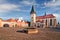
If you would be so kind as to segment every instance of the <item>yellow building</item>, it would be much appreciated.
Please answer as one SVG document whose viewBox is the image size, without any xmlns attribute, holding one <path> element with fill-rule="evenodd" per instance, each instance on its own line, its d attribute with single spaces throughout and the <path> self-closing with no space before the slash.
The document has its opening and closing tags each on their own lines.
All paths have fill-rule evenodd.
<svg viewBox="0 0 60 40">
<path fill-rule="evenodd" d="M 0 27 L 28 27 L 28 23 L 25 21 L 17 19 L 13 19 L 11 18 L 7 20 L 2 20 L 0 17 Z"/>
</svg>

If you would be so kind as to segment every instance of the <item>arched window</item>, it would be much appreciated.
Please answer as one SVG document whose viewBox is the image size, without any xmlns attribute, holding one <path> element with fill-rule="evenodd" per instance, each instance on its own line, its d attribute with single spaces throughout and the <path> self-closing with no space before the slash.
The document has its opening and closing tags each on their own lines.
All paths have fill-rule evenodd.
<svg viewBox="0 0 60 40">
<path fill-rule="evenodd" d="M 47 24 L 47 18 L 46 20 L 46 26 Z"/>
<path fill-rule="evenodd" d="M 52 19 L 50 19 L 50 26 L 52 26 Z"/>
<path fill-rule="evenodd" d="M 40 23 L 38 21 L 37 25 L 38 29 L 40 27 Z"/>
<path fill-rule="evenodd" d="M 56 25 L 56 19 L 54 19 L 54 25 Z"/>
</svg>

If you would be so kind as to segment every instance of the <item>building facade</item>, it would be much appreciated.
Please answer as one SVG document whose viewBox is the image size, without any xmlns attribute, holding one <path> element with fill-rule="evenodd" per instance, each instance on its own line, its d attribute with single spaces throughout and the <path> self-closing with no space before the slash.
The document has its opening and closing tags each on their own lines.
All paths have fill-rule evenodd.
<svg viewBox="0 0 60 40">
<path fill-rule="evenodd" d="M 35 26 L 36 24 L 36 12 L 34 11 L 34 7 L 33 5 L 30 13 L 31 25 L 29 26 Z"/>
<path fill-rule="evenodd" d="M 33 5 L 30 13 L 31 24 L 30 22 L 31 25 L 29 26 L 34 27 L 42 28 L 51 27 L 56 27 L 56 17 L 52 14 L 48 14 L 48 16 L 45 12 L 45 15 L 41 16 L 36 16 L 36 12 L 34 11 L 34 7 Z"/>
<path fill-rule="evenodd" d="M 13 19 L 11 18 L 7 20 L 2 20 L 0 17 L 0 27 L 28 27 L 28 23 L 25 21 L 18 19 Z"/>
</svg>

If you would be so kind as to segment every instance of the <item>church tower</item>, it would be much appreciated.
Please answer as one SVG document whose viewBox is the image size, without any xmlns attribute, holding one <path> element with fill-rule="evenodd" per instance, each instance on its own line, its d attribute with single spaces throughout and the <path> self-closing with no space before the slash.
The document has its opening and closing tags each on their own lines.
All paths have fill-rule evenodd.
<svg viewBox="0 0 60 40">
<path fill-rule="evenodd" d="M 31 27 L 35 27 L 36 25 L 36 12 L 34 10 L 34 5 L 32 5 L 32 8 L 30 14 L 30 19 L 31 21 L 30 25 Z"/>
</svg>

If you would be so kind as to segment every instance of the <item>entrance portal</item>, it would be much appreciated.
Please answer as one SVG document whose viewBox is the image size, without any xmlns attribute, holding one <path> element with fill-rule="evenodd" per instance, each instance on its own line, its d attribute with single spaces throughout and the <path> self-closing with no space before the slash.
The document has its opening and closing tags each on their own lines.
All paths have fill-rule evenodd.
<svg viewBox="0 0 60 40">
<path fill-rule="evenodd" d="M 4 24 L 3 27 L 9 27 L 9 24 Z"/>
</svg>

